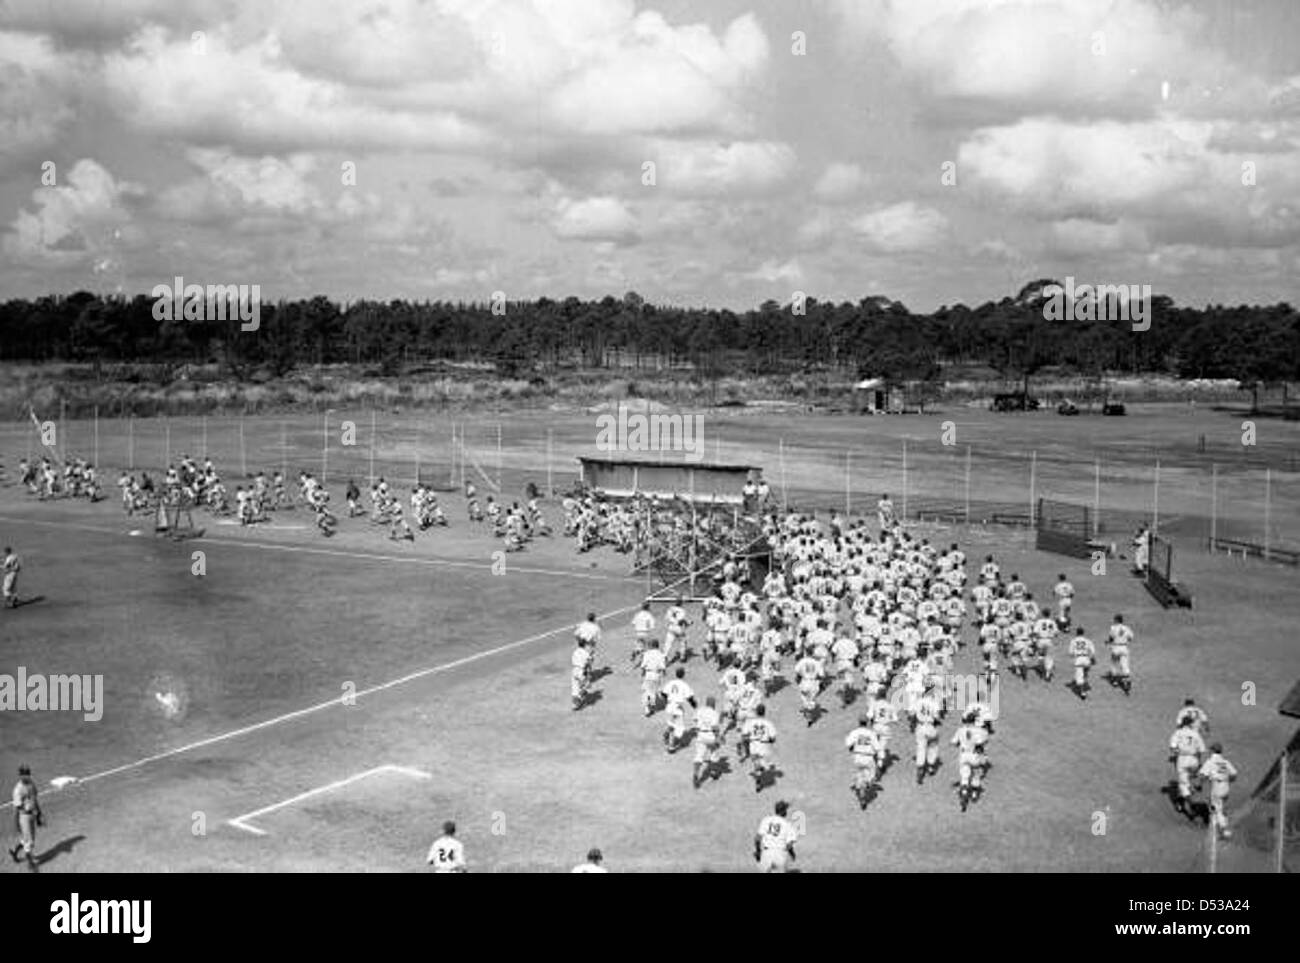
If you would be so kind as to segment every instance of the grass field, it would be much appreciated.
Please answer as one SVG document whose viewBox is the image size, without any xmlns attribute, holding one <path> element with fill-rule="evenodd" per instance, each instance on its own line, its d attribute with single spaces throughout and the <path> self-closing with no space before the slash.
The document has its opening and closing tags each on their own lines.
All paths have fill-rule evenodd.
<svg viewBox="0 0 1300 963">
<path fill-rule="evenodd" d="M 772 697 L 781 779 L 760 794 L 739 770 L 697 791 L 691 788 L 689 754 L 664 755 L 659 721 L 641 718 L 626 623 L 644 591 L 620 555 L 577 556 L 566 539 L 540 540 L 493 574 L 495 540 L 463 522 L 463 499 L 450 496 L 451 528 L 398 545 L 360 518 L 321 540 L 300 511 L 249 531 L 208 521 L 205 539 L 180 543 L 154 539 L 143 520 L 127 520 L 115 503 L 37 503 L 12 487 L 0 489 L 0 536 L 25 558 L 20 594 L 40 601 L 0 614 L 1 672 L 104 674 L 105 715 L 96 723 L 72 713 L 0 712 L 0 773 L 30 762 L 42 787 L 63 774 L 82 780 L 63 791 L 45 790 L 44 871 L 418 870 L 442 819 L 457 818 L 474 871 L 564 870 L 598 844 L 612 869 L 749 871 L 751 832 L 777 797 L 789 799 L 807 828 L 798 859 L 806 870 L 975 870 L 1186 871 L 1199 868 L 1202 834 L 1174 815 L 1160 789 L 1169 778 L 1165 749 L 1174 713 L 1187 694 L 1199 698 L 1241 772 L 1236 802 L 1258 781 L 1291 729 L 1274 708 L 1300 672 L 1292 626 L 1300 615 L 1293 568 L 1215 556 L 1181 543 L 1176 572 L 1197 594 L 1194 611 L 1163 612 L 1117 560 L 1099 577 L 1085 563 L 1039 554 L 1019 530 L 924 526 L 923 532 L 997 557 L 1042 596 L 1059 570 L 1078 586 L 1077 620 L 1098 630 L 1119 610 L 1134 624 L 1136 688 L 1131 700 L 1103 685 L 1083 704 L 1061 685 L 1004 683 L 987 794 L 964 816 L 955 802 L 948 721 L 940 777 L 919 788 L 912 783 L 905 726 L 893 744 L 904 759 L 865 814 L 848 793 L 851 765 L 841 745 L 853 711 L 836 708 L 809 729 L 789 688 Z M 882 489 L 900 497 L 902 438 L 907 438 L 913 496 L 951 497 L 957 456 L 938 442 L 944 419 L 956 422 L 959 443 L 985 453 L 976 497 L 1012 501 L 1027 452 L 1036 451 L 1041 493 L 1092 497 L 1092 464 L 1080 475 L 1073 452 L 1107 451 L 1105 503 L 1140 512 L 1149 493 L 1143 460 L 1155 446 L 1170 454 L 1161 515 L 1201 518 L 1209 501 L 1196 451 L 1200 433 L 1222 452 L 1241 427 L 1221 414 L 1177 408 L 1113 419 L 1003 418 L 968 410 L 918 418 L 716 417 L 705 423 L 710 455 L 763 464 L 777 485 L 776 445 L 783 438 L 791 500 L 843 505 L 845 448 L 851 448 L 851 492 L 865 509 Z M 502 418 L 504 490 L 545 479 L 548 428 L 556 468 L 591 450 L 592 416 L 536 413 Z M 604 676 L 596 703 L 575 714 L 567 702 L 571 625 L 590 609 L 605 616 Z M 389 419 L 381 428 L 375 463 L 391 477 L 411 468 L 418 436 L 424 463 L 451 471 L 433 440 L 450 438 L 450 422 Z M 321 417 L 285 418 L 286 462 L 319 468 Z M 245 422 L 249 467 L 278 464 L 280 419 Z M 331 481 L 369 471 L 368 415 L 358 413 L 359 445 L 329 452 Z M 1281 536 L 1295 520 L 1300 487 L 1282 467 L 1273 472 L 1272 515 Z M 488 475 L 495 477 L 496 418 L 467 419 L 466 433 Z M 1300 445 L 1298 425 L 1261 422 L 1259 448 L 1280 459 Z M 135 423 L 136 467 L 161 463 L 164 445 L 158 423 Z M 223 465 L 238 459 L 234 422 L 209 423 L 209 448 Z M 1220 477 L 1221 515 L 1253 516 L 1249 493 Z M 172 451 L 199 450 L 200 421 L 172 420 Z M 101 463 L 120 463 L 121 426 L 100 422 Z M 170 719 L 153 697 L 161 685 L 185 694 L 185 712 Z M 10 470 L 23 452 L 23 429 L 0 435 L 0 455 Z M 696 660 L 687 671 L 698 692 L 713 692 L 713 675 Z M 64 443 L 88 452 L 91 426 L 75 423 Z M 192 552 L 205 552 L 206 575 L 191 575 Z M 1243 684 L 1256 688 L 1254 705 L 1243 705 Z M 1106 834 L 1094 835 L 1097 812 L 1106 814 Z"/>
</svg>

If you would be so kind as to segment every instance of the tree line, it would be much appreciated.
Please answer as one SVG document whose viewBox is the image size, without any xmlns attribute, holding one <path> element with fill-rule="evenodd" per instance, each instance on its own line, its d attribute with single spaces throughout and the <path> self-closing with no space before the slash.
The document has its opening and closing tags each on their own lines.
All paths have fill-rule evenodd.
<svg viewBox="0 0 1300 963">
<path fill-rule="evenodd" d="M 831 369 L 898 380 L 931 381 L 951 364 L 987 365 L 1006 378 L 1026 381 L 1046 366 L 1099 377 L 1104 373 L 1163 373 L 1185 378 L 1233 378 L 1248 386 L 1300 380 L 1300 314 L 1288 304 L 1181 307 L 1162 294 L 1151 297 L 1149 330 L 1137 331 L 1125 320 L 1046 320 L 1043 289 L 1056 282 L 1046 279 L 1028 283 L 1016 295 L 970 307 L 960 303 L 922 314 L 881 295 L 854 302 L 805 301 L 786 305 L 770 300 L 749 311 L 656 305 L 631 292 L 620 298 L 493 302 L 364 300 L 341 304 L 322 296 L 262 305 L 258 330 L 244 332 L 234 311 L 230 320 L 155 320 L 154 297 L 101 296 L 88 292 L 0 302 L 0 361 L 219 363 L 238 379 L 264 368 L 280 376 L 301 365 L 349 363 L 377 367 L 383 374 L 398 375 L 416 361 L 484 362 L 513 378 L 569 366 L 600 368 L 614 362 L 691 367 L 703 376 L 760 374 Z"/>
</svg>

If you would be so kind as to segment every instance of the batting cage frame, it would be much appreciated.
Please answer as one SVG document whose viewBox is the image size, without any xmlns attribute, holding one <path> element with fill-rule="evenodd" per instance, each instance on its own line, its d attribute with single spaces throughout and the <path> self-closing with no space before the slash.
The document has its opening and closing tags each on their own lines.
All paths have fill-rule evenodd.
<svg viewBox="0 0 1300 963">
<path fill-rule="evenodd" d="M 742 515 L 735 506 L 697 505 L 678 501 L 674 504 L 681 520 L 689 520 L 685 532 L 675 525 L 670 528 L 662 522 L 639 535 L 633 562 L 633 574 L 645 574 L 647 581 L 646 602 L 701 601 L 712 596 L 726 564 L 733 561 L 749 574 L 745 580 L 752 589 L 761 585 L 771 568 L 772 550 L 754 517 Z M 714 519 L 730 521 L 730 526 L 715 532 Z"/>
<path fill-rule="evenodd" d="M 1165 608 L 1176 606 L 1186 608 L 1192 608 L 1192 598 L 1190 592 L 1173 578 L 1174 544 L 1168 539 L 1154 532 L 1149 532 L 1147 564 L 1143 572 L 1144 584 L 1150 594 Z"/>
<path fill-rule="evenodd" d="M 1079 558 L 1090 558 L 1093 552 L 1092 539 L 1095 520 L 1092 507 L 1045 497 L 1040 497 L 1037 502 L 1034 522 L 1036 531 L 1036 549 Z"/>
</svg>

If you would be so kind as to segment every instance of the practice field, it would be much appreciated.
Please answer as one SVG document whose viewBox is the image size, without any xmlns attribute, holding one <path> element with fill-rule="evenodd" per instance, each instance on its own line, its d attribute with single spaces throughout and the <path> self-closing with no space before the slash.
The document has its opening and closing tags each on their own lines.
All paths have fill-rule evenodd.
<svg viewBox="0 0 1300 963">
<path fill-rule="evenodd" d="M 856 714 L 827 692 L 828 714 L 808 728 L 791 687 L 768 699 L 777 728 L 778 784 L 756 793 L 742 766 L 693 791 L 689 750 L 668 757 L 659 740 L 663 717 L 641 717 L 627 623 L 645 588 L 609 550 L 581 556 L 559 535 L 496 562 L 499 542 L 464 522 L 463 498 L 447 496 L 452 527 L 396 544 L 363 519 L 342 519 L 339 536 L 320 539 L 301 510 L 248 530 L 202 518 L 207 537 L 179 543 L 154 538 L 147 519 L 126 519 L 115 501 L 39 503 L 11 488 L 0 488 L 0 537 L 25 559 L 20 594 L 37 601 L 0 614 L 2 672 L 104 674 L 104 706 L 99 722 L 62 712 L 0 712 L 0 774 L 30 762 L 43 790 L 42 871 L 418 870 L 443 818 L 456 818 L 473 871 L 566 870 L 599 845 L 613 870 L 750 871 L 753 828 L 777 798 L 788 798 L 806 830 L 798 860 L 805 870 L 1196 870 L 1204 833 L 1175 815 L 1161 790 L 1171 775 L 1165 752 L 1175 711 L 1189 694 L 1204 704 L 1241 775 L 1233 801 L 1242 802 L 1291 732 L 1274 708 L 1300 672 L 1292 628 L 1300 614 L 1292 568 L 1183 550 L 1176 573 L 1197 593 L 1194 611 L 1163 612 L 1116 559 L 1098 576 L 1085 563 L 1035 552 L 1024 531 L 927 526 L 920 533 L 962 544 L 973 558 L 991 552 L 1045 598 L 1057 572 L 1066 572 L 1079 590 L 1076 619 L 1100 638 L 1113 612 L 1124 611 L 1136 630 L 1134 694 L 1128 699 L 1099 680 L 1086 704 L 1063 687 L 1069 666 L 1059 646 L 1056 683 L 1003 679 L 986 795 L 962 815 L 954 793 L 953 720 L 944 724 L 941 774 L 918 788 L 912 780 L 909 733 L 901 725 L 891 746 L 901 756 L 868 811 L 859 811 L 848 789 L 853 767 L 841 743 Z M 727 427 L 723 457 L 753 457 L 775 474 L 766 450 L 777 430 L 801 450 L 825 447 L 830 465 L 848 420 L 803 418 L 767 425 L 740 419 Z M 568 662 L 573 624 L 593 609 L 607 626 L 596 701 L 578 713 L 568 707 Z M 507 488 L 537 476 L 545 422 L 510 425 L 530 442 L 503 449 Z M 838 480 L 799 461 L 799 487 L 833 504 Z M 715 675 L 695 659 L 686 675 L 701 696 L 715 691 Z M 1256 862 L 1233 841 L 1223 863 L 1246 868 Z M 184 711 L 172 715 L 155 695 L 162 690 L 180 694 Z M 558 451 L 578 437 L 575 418 L 555 432 Z M 82 780 L 56 792 L 48 782 L 62 775 Z M 206 575 L 191 574 L 195 551 L 203 551 Z M 969 647 L 957 671 L 975 671 Z"/>
</svg>

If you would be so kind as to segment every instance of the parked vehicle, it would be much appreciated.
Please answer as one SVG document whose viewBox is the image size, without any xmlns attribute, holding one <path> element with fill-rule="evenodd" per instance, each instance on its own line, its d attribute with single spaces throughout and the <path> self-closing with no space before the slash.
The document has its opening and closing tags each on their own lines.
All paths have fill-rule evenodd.
<svg viewBox="0 0 1300 963">
<path fill-rule="evenodd" d="M 1057 405 L 1057 414 L 1065 416 L 1072 416 L 1081 414 L 1078 406 L 1069 399 L 1064 399 Z"/>
<path fill-rule="evenodd" d="M 1039 409 L 1040 401 L 1024 392 L 1014 392 L 995 395 L 993 401 L 992 410 L 1000 412 L 1019 411 L 1034 411 Z"/>
</svg>

